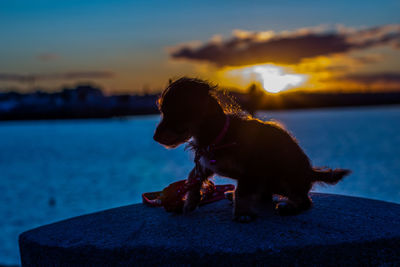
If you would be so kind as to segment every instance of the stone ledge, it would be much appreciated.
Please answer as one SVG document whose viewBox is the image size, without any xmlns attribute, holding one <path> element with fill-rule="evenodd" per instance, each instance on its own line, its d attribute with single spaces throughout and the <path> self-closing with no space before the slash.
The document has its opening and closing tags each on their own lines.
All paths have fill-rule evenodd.
<svg viewBox="0 0 400 267">
<path fill-rule="evenodd" d="M 386 202 L 367 199 L 327 194 L 313 194 L 314 208 L 298 216 L 282 217 L 275 215 L 269 210 L 265 210 L 257 220 L 249 224 L 231 222 L 231 203 L 225 200 L 202 207 L 191 214 L 185 216 L 166 213 L 162 208 L 153 208 L 138 204 L 117 208 L 73 218 L 41 227 L 22 233 L 19 238 L 22 266 L 106 266 L 203 265 L 215 266 L 250 265 L 256 264 L 273 266 L 298 265 L 336 266 L 341 265 L 400 265 L 400 205 Z"/>
</svg>

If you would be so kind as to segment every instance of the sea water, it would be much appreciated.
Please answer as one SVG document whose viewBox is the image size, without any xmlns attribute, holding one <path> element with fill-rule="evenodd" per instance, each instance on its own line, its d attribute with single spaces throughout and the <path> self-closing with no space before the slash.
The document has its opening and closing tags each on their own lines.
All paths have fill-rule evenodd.
<svg viewBox="0 0 400 267">
<path fill-rule="evenodd" d="M 160 190 L 173 181 L 184 179 L 193 166 L 193 156 L 183 146 L 173 150 L 168 150 L 153 141 L 152 137 L 160 116 L 139 116 L 122 119 L 8 122 L 0 122 L 0 264 L 19 264 L 19 256 L 17 238 L 19 233 L 35 227 L 78 215 L 141 202 L 141 193 Z M 273 119 L 279 122 L 294 135 L 312 161 L 314 166 L 323 166 L 349 168 L 354 172 L 343 181 L 332 187 L 315 187 L 314 191 L 342 194 L 365 197 L 400 203 L 400 106 L 328 109 L 300 111 L 264 112 L 256 114 L 263 119 Z M 233 182 L 229 180 L 216 177 L 215 182 L 220 183 Z"/>
</svg>

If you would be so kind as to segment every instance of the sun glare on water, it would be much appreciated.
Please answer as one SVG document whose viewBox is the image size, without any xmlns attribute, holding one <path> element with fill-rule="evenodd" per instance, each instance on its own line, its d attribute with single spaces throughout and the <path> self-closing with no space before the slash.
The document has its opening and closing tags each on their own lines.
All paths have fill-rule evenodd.
<svg viewBox="0 0 400 267">
<path fill-rule="evenodd" d="M 300 86 L 302 84 L 306 81 L 306 75 L 285 73 L 284 68 L 278 66 L 266 64 L 267 65 L 259 65 L 246 67 L 238 69 L 235 69 L 228 71 L 229 76 L 240 76 L 241 80 L 247 83 L 256 81 L 260 82 L 265 90 L 271 93 L 277 93 L 281 91 Z"/>
</svg>

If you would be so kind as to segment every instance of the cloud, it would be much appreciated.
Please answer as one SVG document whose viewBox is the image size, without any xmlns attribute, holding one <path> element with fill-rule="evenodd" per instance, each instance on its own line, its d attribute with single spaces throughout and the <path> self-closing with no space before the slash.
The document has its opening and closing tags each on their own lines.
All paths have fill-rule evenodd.
<svg viewBox="0 0 400 267">
<path fill-rule="evenodd" d="M 360 83 L 365 85 L 378 83 L 381 84 L 396 84 L 400 85 L 400 73 L 396 72 L 385 72 L 384 73 L 380 73 L 358 74 L 350 74 L 339 77 L 336 77 L 335 80 Z"/>
<path fill-rule="evenodd" d="M 329 56 L 321 56 L 302 60 L 301 63 L 292 66 L 296 72 L 303 73 L 311 73 L 316 74 L 318 73 L 324 75 L 328 73 L 333 74 L 338 74 L 348 72 L 354 72 L 359 70 L 363 67 L 368 64 L 373 64 L 384 61 L 384 57 L 380 54 L 376 54 L 368 53 L 369 54 L 356 55 L 352 55 L 340 54 Z"/>
<path fill-rule="evenodd" d="M 77 71 L 73 72 L 58 73 L 42 74 L 26 74 L 4 73 L 0 73 L 0 81 L 7 82 L 14 82 L 27 83 L 46 80 L 64 80 L 87 79 L 105 79 L 112 78 L 116 75 L 112 72 L 108 71 Z"/>
<path fill-rule="evenodd" d="M 381 45 L 391 45 L 395 48 L 400 47 L 400 24 L 394 25 L 387 25 L 359 30 L 340 26 L 333 30 L 323 26 L 308 28 L 302 28 L 295 31 L 275 33 L 274 31 L 254 32 L 235 30 L 232 37 L 226 40 L 214 39 L 197 47 L 181 45 L 176 46 L 175 49 L 170 50 L 170 54 L 172 58 L 208 62 L 220 67 L 227 66 L 236 66 L 257 64 L 269 62 L 280 64 L 295 64 L 300 62 L 304 59 L 341 53 L 346 53 L 355 50 L 359 50 L 374 47 Z"/>
</svg>

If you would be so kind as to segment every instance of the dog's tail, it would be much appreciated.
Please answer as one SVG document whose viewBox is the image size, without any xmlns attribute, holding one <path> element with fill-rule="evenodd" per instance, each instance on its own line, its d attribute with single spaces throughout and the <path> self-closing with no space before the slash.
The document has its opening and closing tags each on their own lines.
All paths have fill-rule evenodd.
<svg viewBox="0 0 400 267">
<path fill-rule="evenodd" d="M 312 178 L 314 182 L 321 182 L 333 185 L 337 183 L 341 180 L 347 175 L 351 174 L 351 170 L 345 169 L 335 169 L 333 170 L 329 168 L 330 169 L 322 168 L 313 168 L 313 176 Z"/>
</svg>

